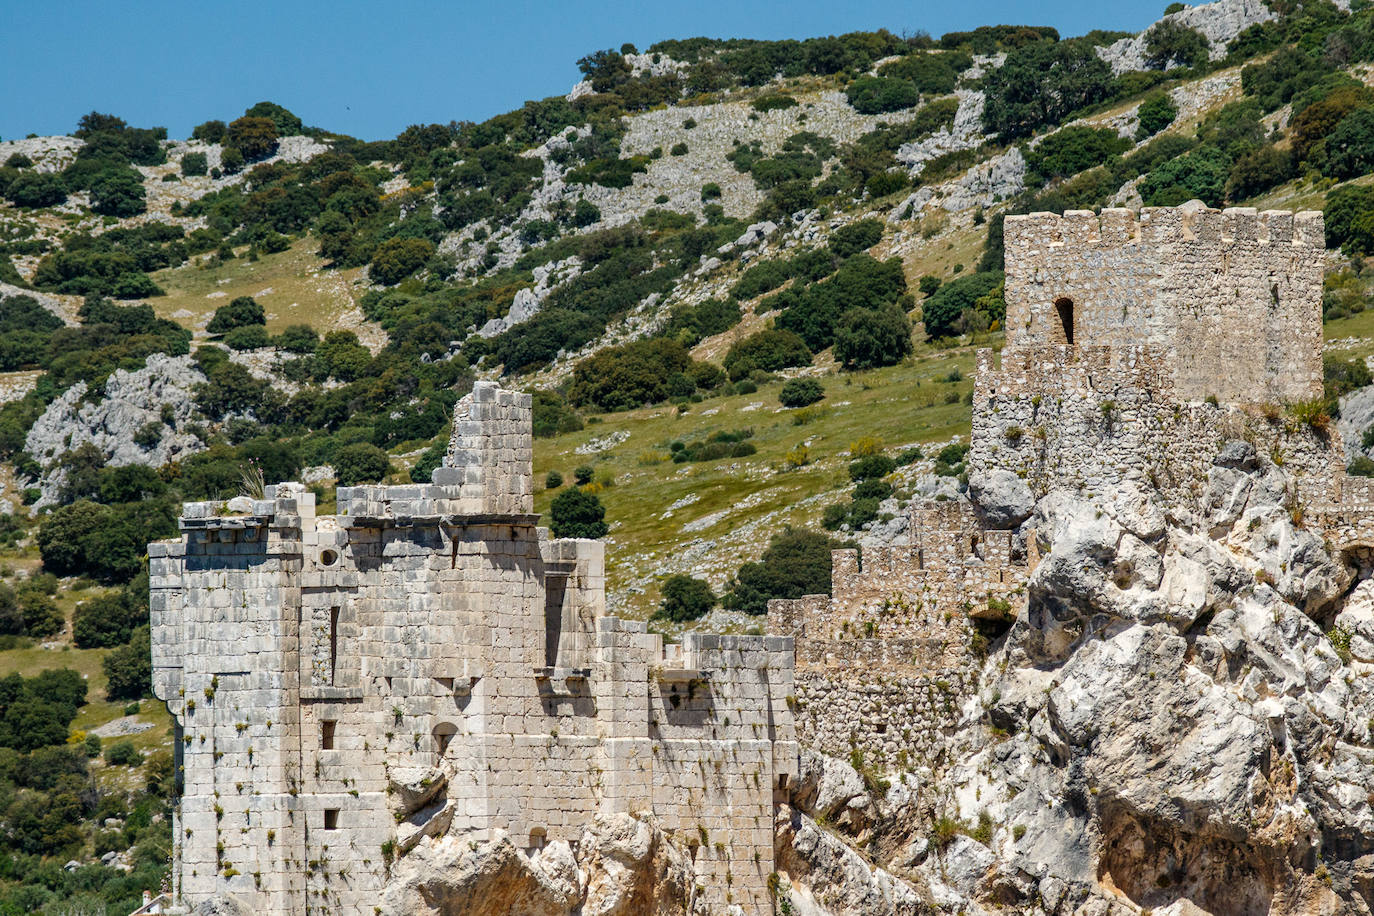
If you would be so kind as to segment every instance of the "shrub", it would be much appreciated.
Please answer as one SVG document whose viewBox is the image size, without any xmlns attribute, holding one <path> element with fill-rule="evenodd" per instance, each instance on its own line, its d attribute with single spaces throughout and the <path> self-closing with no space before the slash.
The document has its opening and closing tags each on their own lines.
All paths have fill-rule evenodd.
<svg viewBox="0 0 1374 916">
<path fill-rule="evenodd" d="M 756 615 L 766 614 L 768 600 L 772 598 L 797 598 L 810 594 L 831 594 L 831 552 L 837 545 L 826 535 L 790 527 L 773 537 L 758 562 L 743 564 L 737 572 L 732 586 L 723 599 L 724 607 Z"/>
<path fill-rule="evenodd" d="M 953 443 L 944 447 L 936 456 L 934 469 L 936 474 L 942 476 L 959 476 L 964 470 L 963 463 L 969 450 L 969 445 Z"/>
<path fill-rule="evenodd" d="M 380 244 L 375 251 L 371 263 L 370 275 L 373 280 L 384 285 L 393 285 L 420 269 L 435 252 L 435 245 L 427 239 L 417 238 L 392 238 Z"/>
<path fill-rule="evenodd" d="M 1141 102 L 1138 108 L 1139 127 L 1136 136 L 1136 140 L 1142 140 L 1155 134 L 1172 124 L 1178 113 L 1177 107 L 1168 93 L 1159 91 L 1146 96 Z"/>
<path fill-rule="evenodd" d="M 595 475 L 594 467 L 588 465 L 581 465 L 574 469 L 574 480 L 578 486 L 584 486 L 591 483 Z"/>
<path fill-rule="evenodd" d="M 227 333 L 224 337 L 224 343 L 232 349 L 240 351 L 263 348 L 269 345 L 270 341 L 266 328 L 262 325 L 253 324 L 235 328 Z"/>
<path fill-rule="evenodd" d="M 759 96 L 752 103 L 753 110 L 760 112 L 767 112 L 786 109 L 798 106 L 798 101 L 792 96 L 781 93 L 772 93 Z"/>
<path fill-rule="evenodd" d="M 142 590 L 130 588 L 81 602 L 76 608 L 73 621 L 73 641 L 80 648 L 111 648 L 129 642 L 135 628 L 148 622 L 146 579 L 142 579 Z"/>
<path fill-rule="evenodd" d="M 245 116 L 235 120 L 229 124 L 223 141 L 226 147 L 237 149 L 247 161 L 254 161 L 266 158 L 275 153 L 278 143 L 278 133 L 276 125 L 270 118 Z"/>
<path fill-rule="evenodd" d="M 190 152 L 183 156 L 180 163 L 181 171 L 184 176 L 205 176 L 208 172 L 208 158 L 205 152 Z"/>
<path fill-rule="evenodd" d="M 1090 41 L 1036 41 L 1011 49 L 1002 67 L 992 70 L 985 78 L 985 101 L 983 120 L 988 130 L 996 132 L 1005 140 L 1029 135 L 1039 128 L 1057 124 L 1073 111 L 1107 98 L 1112 93 L 1115 82 L 1110 66 L 1098 56 Z"/>
<path fill-rule="evenodd" d="M 723 361 L 723 367 L 732 380 L 737 381 L 746 377 L 756 370 L 775 371 L 782 369 L 808 365 L 812 362 L 812 353 L 803 340 L 791 331 L 774 329 L 757 332 L 732 344 Z"/>
<path fill-rule="evenodd" d="M 601 211 L 594 204 L 584 199 L 580 199 L 575 206 L 573 213 L 573 222 L 576 227 L 583 228 L 592 225 L 601 219 Z"/>
<path fill-rule="evenodd" d="M 371 443 L 354 443 L 338 450 L 333 461 L 338 486 L 353 486 L 359 483 L 381 481 L 391 470 L 390 461 L 386 452 Z"/>
<path fill-rule="evenodd" d="M 236 328 L 251 325 L 265 325 L 265 311 L 252 297 L 242 296 L 232 300 L 227 305 L 217 308 L 206 329 L 209 334 L 223 334 Z"/>
<path fill-rule="evenodd" d="M 834 356 L 845 368 L 851 370 L 860 370 L 896 364 L 912 352 L 912 326 L 906 314 L 899 306 L 890 304 L 877 309 L 855 308 L 848 310 L 841 318 L 835 330 Z"/>
<path fill-rule="evenodd" d="M 563 485 L 564 479 L 561 473 L 556 470 L 550 470 L 546 476 L 544 484 L 546 489 L 557 489 Z"/>
<path fill-rule="evenodd" d="M 705 615 L 715 605 L 718 600 L 707 582 L 682 574 L 675 574 L 666 579 L 661 588 L 662 602 L 654 616 L 676 622 L 684 622 L 697 619 Z"/>
<path fill-rule="evenodd" d="M 605 509 L 596 495 L 575 487 L 562 491 L 550 504 L 550 529 L 556 538 L 579 538 L 598 539 L 608 534 L 609 526 L 604 522 Z"/>
<path fill-rule="evenodd" d="M 286 327 L 276 336 L 271 341 L 272 345 L 288 352 L 300 354 L 313 353 L 319 344 L 319 336 L 311 326 L 304 324 L 294 324 Z"/>
<path fill-rule="evenodd" d="M 794 378 L 785 382 L 779 393 L 779 400 L 782 406 L 789 408 L 800 408 L 816 403 L 825 397 L 824 389 L 820 383 L 814 379 L 806 378 Z"/>
<path fill-rule="evenodd" d="M 235 174 L 243 169 L 247 161 L 244 154 L 236 147 L 229 146 L 222 149 L 220 166 L 224 174 Z"/>
<path fill-rule="evenodd" d="M 1143 201 L 1148 206 L 1176 206 L 1195 198 L 1215 208 L 1223 201 L 1232 163 L 1229 157 L 1219 148 L 1207 146 L 1164 163 L 1149 173 L 1139 186 Z"/>
<path fill-rule="evenodd" d="M 130 740 L 123 740 L 113 743 L 104 749 L 104 758 L 109 765 L 118 766 L 136 766 L 142 764 L 142 757 Z"/>
<path fill-rule="evenodd" d="M 1364 108 L 1355 111 L 1343 119 L 1326 139 L 1327 161 L 1323 169 L 1325 174 L 1343 180 L 1357 177 L 1374 171 L 1374 109 Z"/>
<path fill-rule="evenodd" d="M 849 102 L 859 113 L 872 115 L 896 111 L 916 106 L 920 100 L 920 90 L 910 81 L 885 77 L 862 76 L 850 82 L 846 89 L 846 96 Z"/>
<path fill-rule="evenodd" d="M 670 155 L 675 156 L 684 156 L 689 152 L 687 144 L 684 142 L 678 142 L 671 147 L 670 151 Z"/>
<path fill-rule="evenodd" d="M 1041 181 L 1072 176 L 1091 167 L 1099 165 L 1131 148 L 1131 141 L 1118 135 L 1114 129 L 1070 126 L 1051 134 L 1026 155 L 1028 171 Z"/>
<path fill-rule="evenodd" d="M 227 124 L 221 120 L 210 120 L 197 126 L 193 129 L 191 137 L 209 144 L 218 144 L 222 142 L 227 132 Z"/>
<path fill-rule="evenodd" d="M 1151 27 L 1145 34 L 1146 63 L 1153 69 L 1165 70 L 1175 66 L 1194 67 L 1209 60 L 1210 43 L 1202 33 L 1172 20 L 1163 20 Z"/>
<path fill-rule="evenodd" d="M 830 236 L 829 247 L 836 256 L 843 259 L 867 250 L 881 241 L 883 234 L 883 222 L 873 217 L 852 223 L 834 231 Z"/>
<path fill-rule="evenodd" d="M 964 315 L 977 308 L 980 301 L 1004 282 L 1002 271 L 986 271 L 959 278 L 939 288 L 922 305 L 922 319 L 927 337 L 933 339 L 951 336 L 961 331 L 965 325 Z M 990 319 L 1000 320 L 1004 318 L 1004 314 L 988 315 Z"/>
<path fill-rule="evenodd" d="M 145 625 L 136 628 L 128 645 L 113 650 L 102 660 L 102 667 L 107 678 L 107 699 L 138 699 L 151 693 L 151 648 L 149 627 Z"/>
<path fill-rule="evenodd" d="M 849 474 L 851 479 L 857 482 L 881 478 L 893 472 L 897 466 L 895 461 L 890 457 L 880 454 L 871 454 L 850 463 Z"/>
<path fill-rule="evenodd" d="M 700 194 L 700 199 L 704 202 L 721 198 L 723 193 L 719 184 L 714 182 L 708 182 L 702 186 Z"/>
<path fill-rule="evenodd" d="M 1266 145 L 1243 155 L 1237 159 L 1228 176 L 1226 192 L 1228 198 L 1237 201 L 1258 195 L 1294 177 L 1293 155 L 1288 151 L 1279 149 L 1272 144 Z"/>
<path fill-rule="evenodd" d="M 35 208 L 55 206 L 67 201 L 67 189 L 59 175 L 51 173 L 26 172 L 22 173 L 10 183 L 6 196 L 18 206 Z"/>
<path fill-rule="evenodd" d="M 675 393 L 669 389 L 671 380 L 691 368 L 692 360 L 685 346 L 674 338 L 650 338 L 604 349 L 576 364 L 568 398 L 577 405 L 593 404 L 603 410 L 623 410 L 663 401 Z M 688 383 L 694 391 L 695 385 L 689 379 Z"/>
</svg>

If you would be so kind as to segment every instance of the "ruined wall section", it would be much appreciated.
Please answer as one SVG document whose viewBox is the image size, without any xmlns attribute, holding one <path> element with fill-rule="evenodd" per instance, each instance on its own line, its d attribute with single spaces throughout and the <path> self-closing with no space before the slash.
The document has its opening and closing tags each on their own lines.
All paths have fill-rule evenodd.
<svg viewBox="0 0 1374 916">
<path fill-rule="evenodd" d="M 1321 213 L 1226 209 L 1144 208 L 1139 215 L 1123 209 L 1009 216 L 1005 220 L 1007 331 L 1008 349 L 1071 342 L 1081 346 L 1127 348 L 1143 345 L 1159 348 L 1180 399 L 1199 400 L 1211 396 L 1228 403 L 1284 403 L 1313 399 L 1321 394 L 1321 281 L 1325 260 L 1325 240 Z M 1070 321 L 1056 304 L 1072 302 Z"/>
<path fill-rule="evenodd" d="M 1273 405 L 1262 408 L 1180 399 L 1168 369 L 1168 355 L 1155 347 L 1137 346 L 1112 348 L 1053 345 L 1003 350 L 1000 368 L 989 350 L 978 351 L 969 469 L 972 477 L 996 470 L 1011 471 L 1025 480 L 1038 499 L 1052 488 L 1127 500 L 1157 490 L 1170 506 L 1195 503 L 1221 445 L 1234 438 L 1250 441 L 1260 453 L 1295 471 L 1294 503 L 1312 511 L 1339 500 L 1344 477 L 1343 450 L 1336 430 L 1314 430 Z"/>
<path fill-rule="evenodd" d="M 839 550 L 832 553 L 832 595 L 769 601 L 769 632 L 796 637 L 796 730 L 801 742 L 835 756 L 847 757 L 856 749 L 869 764 L 899 766 L 933 761 L 942 737 L 957 725 L 958 708 L 975 684 L 983 639 L 976 621 L 1008 622 L 1024 607 L 1029 565 L 1014 554 L 1011 532 L 983 530 L 966 502 L 913 503 L 911 523 L 915 544 L 863 551 Z"/>
</svg>

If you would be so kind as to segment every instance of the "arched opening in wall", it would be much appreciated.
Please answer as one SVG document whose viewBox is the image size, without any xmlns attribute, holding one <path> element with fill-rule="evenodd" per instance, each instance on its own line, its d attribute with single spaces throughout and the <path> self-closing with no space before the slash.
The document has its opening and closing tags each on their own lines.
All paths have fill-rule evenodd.
<svg viewBox="0 0 1374 916">
<path fill-rule="evenodd" d="M 547 832 L 545 827 L 533 827 L 530 832 L 528 846 L 529 850 L 539 850 L 545 847 L 547 840 Z"/>
<path fill-rule="evenodd" d="M 457 730 L 453 723 L 442 722 L 435 726 L 432 733 L 436 758 L 443 758 Z"/>
<path fill-rule="evenodd" d="M 1071 298 L 1061 297 L 1054 302 L 1059 324 L 1058 329 L 1058 335 L 1063 342 L 1071 345 L 1075 343 L 1074 326 L 1074 304 Z"/>
</svg>

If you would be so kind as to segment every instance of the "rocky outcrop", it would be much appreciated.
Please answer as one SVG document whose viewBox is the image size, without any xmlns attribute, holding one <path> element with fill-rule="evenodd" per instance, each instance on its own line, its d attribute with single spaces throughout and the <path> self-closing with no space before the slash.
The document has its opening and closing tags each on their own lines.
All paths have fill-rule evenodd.
<svg viewBox="0 0 1374 916">
<path fill-rule="evenodd" d="M 1276 15 L 1263 0 L 1218 0 L 1214 2 L 1190 7 L 1162 17 L 1159 22 L 1172 22 L 1197 31 L 1206 37 L 1211 46 L 1210 57 L 1215 60 L 1225 56 L 1227 45 L 1250 26 L 1275 19 Z M 1146 69 L 1146 29 L 1137 35 L 1119 40 L 1109 46 L 1096 48 L 1098 55 L 1112 66 L 1114 73 Z"/>
<path fill-rule="evenodd" d="M 86 383 L 78 383 L 49 405 L 27 434 L 24 448 L 45 470 L 38 484 L 43 494 L 36 504 L 40 508 L 56 501 L 64 473 L 54 466 L 62 455 L 88 442 L 97 448 L 110 466 L 141 464 L 155 467 L 203 448 L 203 442 L 187 428 L 194 414 L 193 387 L 206 379 L 188 356 L 170 357 L 160 353 L 149 356 L 143 368 L 134 371 L 116 370 L 105 383 L 103 397 L 90 399 Z"/>
<path fill-rule="evenodd" d="M 532 318 L 542 307 L 543 303 L 556 286 L 574 278 L 580 273 L 581 260 L 575 256 L 564 260 L 536 267 L 533 272 L 535 287 L 518 290 L 507 314 L 500 318 L 489 319 L 477 332 L 481 337 L 494 337 Z"/>
<path fill-rule="evenodd" d="M 532 851 L 518 849 L 503 832 L 486 842 L 474 842 L 458 834 L 425 839 L 394 865 L 379 911 L 388 916 L 504 916 L 515 913 L 531 916 L 681 916 L 694 912 L 691 858 L 652 823 L 623 814 L 596 818 L 574 846 L 558 840 Z"/>
</svg>

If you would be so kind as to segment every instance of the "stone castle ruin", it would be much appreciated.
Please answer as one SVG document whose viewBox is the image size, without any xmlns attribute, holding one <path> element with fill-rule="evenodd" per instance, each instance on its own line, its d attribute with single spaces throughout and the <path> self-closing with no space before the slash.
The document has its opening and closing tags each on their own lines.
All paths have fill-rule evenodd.
<svg viewBox="0 0 1374 916">
<path fill-rule="evenodd" d="M 1224 520 L 1226 505 L 1203 505 L 1201 484 L 1266 459 L 1291 471 L 1290 511 L 1342 550 L 1374 546 L 1374 490 L 1346 478 L 1337 434 L 1293 419 L 1286 407 L 1321 395 L 1320 305 L 1324 244 L 1321 215 L 1180 207 L 1006 217 L 1006 344 L 1000 355 L 979 351 L 968 468 L 973 501 L 927 502 L 910 507 L 911 544 L 833 554 L 833 595 L 770 602 L 767 637 L 687 635 L 679 647 L 605 612 L 604 556 L 600 542 L 550 539 L 532 511 L 530 398 L 482 382 L 456 406 L 450 451 L 429 485 L 339 488 L 335 515 L 316 516 L 313 494 L 293 482 L 266 488 L 262 498 L 186 504 L 181 539 L 150 545 L 155 692 L 172 710 L 184 784 L 175 824 L 174 897 L 185 906 L 232 894 L 257 912 L 373 914 L 395 862 L 429 837 L 455 833 L 479 842 L 501 832 L 531 852 L 556 839 L 573 843 L 598 814 L 648 815 L 692 854 L 695 912 L 771 913 L 775 811 L 799 773 L 799 743 L 867 766 L 940 766 L 946 738 L 967 718 L 988 642 L 1035 616 L 1043 635 L 1029 641 L 1049 659 L 1093 625 L 1057 617 L 1056 595 L 1037 585 L 1037 505 L 1064 492 L 1109 499 L 1133 537 L 1164 530 L 1163 513 L 1176 504 Z M 1197 601 L 1182 572 L 1121 566 L 1109 589 L 1155 588 L 1167 604 Z"/>
<path fill-rule="evenodd" d="M 1230 439 L 1248 441 L 1249 451 L 1232 459 L 1248 466 L 1264 456 L 1295 471 L 1291 507 L 1341 550 L 1374 544 L 1374 492 L 1365 478 L 1347 478 L 1338 434 L 1293 422 L 1283 407 L 1322 395 L 1321 297 L 1325 247 L 1321 213 L 1210 209 L 1193 206 L 1006 217 L 1006 342 L 1000 354 L 978 351 L 968 468 L 974 502 L 914 503 L 909 509 L 910 546 L 833 553 L 833 595 L 769 602 L 769 632 L 796 638 L 796 730 L 802 744 L 883 767 L 937 766 L 976 686 L 983 647 L 1028 613 L 1054 613 L 1055 595 L 1033 594 L 1028 584 L 1041 555 L 1035 530 L 1016 532 L 1051 489 L 1101 497 L 1141 517 L 1137 530 L 1144 537 L 1163 531 L 1164 517 L 1146 494 L 1160 492 L 1171 505 L 1192 504 L 1217 463 L 1219 446 Z M 1138 571 L 1122 570 L 1120 588 L 1136 587 Z M 1061 634 L 1066 644 L 1083 634 L 1075 630 Z"/>
<path fill-rule="evenodd" d="M 708 909 L 766 910 L 773 853 L 774 794 L 798 771 L 791 710 L 793 645 L 789 638 L 694 636 L 668 647 L 642 623 L 605 616 L 603 545 L 596 541 L 550 539 L 532 512 L 531 398 L 481 382 L 456 408 L 451 446 L 431 485 L 339 488 L 336 515 L 316 516 L 313 494 L 294 483 L 267 487 L 262 498 L 186 504 L 178 540 L 150 545 L 155 692 L 172 710 L 184 783 L 175 826 L 174 897 L 189 905 L 231 894 L 257 913 L 373 914 L 393 862 L 425 838 L 454 830 L 480 841 L 501 830 L 530 850 L 557 839 L 574 842 L 597 814 L 648 813 L 692 850 L 699 893 Z"/>
</svg>

